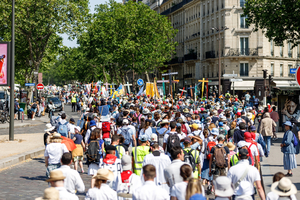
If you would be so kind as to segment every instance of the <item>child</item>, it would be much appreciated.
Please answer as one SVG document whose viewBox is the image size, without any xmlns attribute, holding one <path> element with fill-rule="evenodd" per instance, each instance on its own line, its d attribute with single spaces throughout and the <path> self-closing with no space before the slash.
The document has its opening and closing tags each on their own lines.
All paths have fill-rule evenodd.
<svg viewBox="0 0 300 200">
<path fill-rule="evenodd" d="M 81 169 L 81 173 L 84 173 L 83 164 L 83 149 L 85 149 L 85 145 L 83 140 L 83 136 L 81 134 L 81 130 L 79 126 L 75 126 L 75 134 L 73 138 L 73 140 L 77 148 L 72 151 L 72 155 L 73 161 L 75 166 L 74 167 L 77 172 L 78 166 L 78 162 Z"/>
</svg>

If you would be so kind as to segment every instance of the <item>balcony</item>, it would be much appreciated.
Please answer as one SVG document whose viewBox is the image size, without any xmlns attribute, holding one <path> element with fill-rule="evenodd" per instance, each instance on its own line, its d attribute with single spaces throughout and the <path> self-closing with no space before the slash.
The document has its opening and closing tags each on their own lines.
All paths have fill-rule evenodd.
<svg viewBox="0 0 300 200">
<path fill-rule="evenodd" d="M 196 60 L 197 58 L 197 53 L 193 53 L 195 52 L 184 55 L 184 59 L 185 61 L 190 60 Z"/>
<path fill-rule="evenodd" d="M 183 63 L 184 62 L 184 58 L 182 57 L 176 57 L 172 59 L 168 62 L 165 64 L 170 64 Z"/>
<path fill-rule="evenodd" d="M 256 48 L 230 48 L 227 54 L 225 55 L 228 56 L 258 56 L 258 49 Z"/>
<path fill-rule="evenodd" d="M 212 58 L 216 58 L 215 53 L 215 51 L 209 51 L 207 52 L 206 53 L 206 59 Z"/>
<path fill-rule="evenodd" d="M 179 9 L 184 5 L 194 0 L 183 0 L 183 1 L 179 3 L 174 5 L 170 8 L 162 12 L 161 15 L 167 15 Z M 163 3 L 166 2 L 165 0 Z"/>
<path fill-rule="evenodd" d="M 193 75 L 191 74 L 186 74 L 182 77 L 185 78 L 193 78 Z"/>
</svg>

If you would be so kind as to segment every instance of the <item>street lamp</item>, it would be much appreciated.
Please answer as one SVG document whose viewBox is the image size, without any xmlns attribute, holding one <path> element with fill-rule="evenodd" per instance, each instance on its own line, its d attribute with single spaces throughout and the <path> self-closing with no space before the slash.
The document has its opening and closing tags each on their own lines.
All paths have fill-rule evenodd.
<svg viewBox="0 0 300 200">
<path fill-rule="evenodd" d="M 225 31 L 225 30 L 229 29 L 229 28 L 225 26 L 224 28 L 223 26 L 220 28 L 213 28 L 215 27 L 211 28 L 214 32 L 214 30 L 218 32 L 219 36 L 218 42 L 219 48 L 218 63 L 219 61 L 219 70 L 218 77 L 219 81 L 218 86 L 219 86 L 218 93 L 220 97 L 221 93 L 221 41 L 220 43 L 221 39 L 221 31 Z"/>
</svg>

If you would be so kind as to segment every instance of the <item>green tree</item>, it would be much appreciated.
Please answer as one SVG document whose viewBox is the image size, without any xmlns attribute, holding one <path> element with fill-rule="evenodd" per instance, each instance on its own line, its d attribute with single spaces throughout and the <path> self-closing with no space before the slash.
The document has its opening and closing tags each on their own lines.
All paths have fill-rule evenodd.
<svg viewBox="0 0 300 200">
<path fill-rule="evenodd" d="M 15 49 L 16 47 L 16 67 L 17 77 L 21 78 L 22 76 L 29 81 L 33 79 L 33 71 L 35 70 L 39 71 L 44 57 L 48 49 L 52 49 L 47 53 L 50 53 L 61 44 L 61 38 L 56 34 L 67 33 L 72 38 L 81 33 L 88 17 L 88 0 L 17 0 L 15 7 L 16 12 L 15 19 L 16 43 Z M 11 35 L 11 9 L 11 0 L 0 0 L 0 22 L 1 20 L 0 29 L 1 41 L 10 41 Z"/>
<path fill-rule="evenodd" d="M 263 29 L 267 38 L 274 41 L 276 45 L 283 45 L 283 41 L 287 41 L 295 46 L 300 43 L 300 23 L 299 19 L 300 15 L 299 13 L 300 1 L 298 0 L 247 0 L 244 10 L 244 15 L 248 17 L 246 21 L 250 24 L 254 24 L 256 28 L 256 32 L 259 29 Z"/>
<path fill-rule="evenodd" d="M 173 29 L 171 24 L 167 17 L 158 14 L 143 3 L 137 3 L 130 1 L 124 5 L 111 0 L 108 4 L 99 5 L 92 19 L 92 23 L 87 28 L 87 32 L 81 35 L 79 39 L 80 46 L 85 53 L 87 58 L 92 65 L 101 68 L 105 80 L 110 79 L 117 82 L 125 82 L 125 75 L 128 70 L 133 70 L 137 73 L 149 72 L 164 66 L 165 62 L 170 60 L 175 51 L 176 42 L 173 40 L 176 34 L 177 30 Z M 106 71 L 111 76 L 106 78 Z"/>
</svg>

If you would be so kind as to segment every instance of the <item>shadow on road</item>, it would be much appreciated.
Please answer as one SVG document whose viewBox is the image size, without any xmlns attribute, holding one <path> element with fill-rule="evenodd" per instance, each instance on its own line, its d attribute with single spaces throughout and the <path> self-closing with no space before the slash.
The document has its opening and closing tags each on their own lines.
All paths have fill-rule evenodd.
<svg viewBox="0 0 300 200">
<path fill-rule="evenodd" d="M 41 176 L 31 177 L 25 176 L 21 176 L 19 177 L 27 180 L 35 180 L 44 181 L 48 178 L 45 176 Z"/>
</svg>

